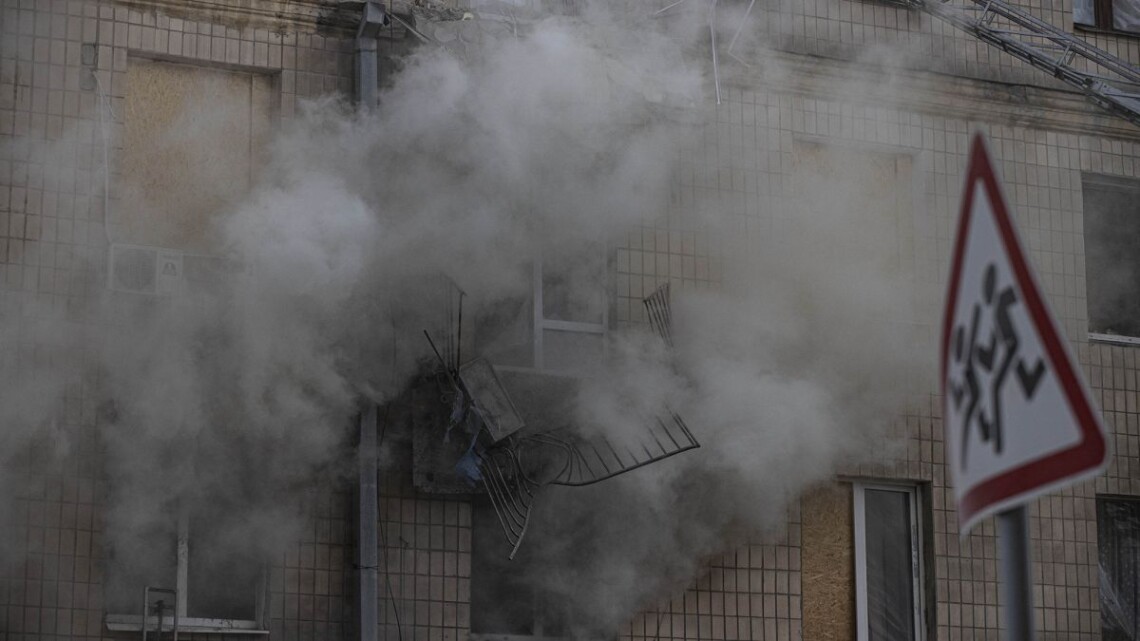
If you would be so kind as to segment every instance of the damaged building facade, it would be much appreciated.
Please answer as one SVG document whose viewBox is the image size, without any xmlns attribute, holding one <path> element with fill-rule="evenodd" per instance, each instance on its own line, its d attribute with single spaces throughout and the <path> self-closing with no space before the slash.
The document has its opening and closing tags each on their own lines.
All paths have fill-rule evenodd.
<svg viewBox="0 0 1140 641">
<path fill-rule="evenodd" d="M 641 215 L 593 253 L 520 259 L 526 290 L 491 308 L 459 269 L 393 290 L 431 303 L 387 318 L 415 348 L 369 358 L 413 374 L 391 390 L 318 390 L 351 408 L 333 446 L 298 427 L 281 438 L 336 455 L 325 461 L 255 449 L 235 459 L 211 449 L 250 446 L 240 429 L 198 438 L 194 457 L 134 455 L 123 444 L 164 438 L 137 424 L 162 413 L 163 394 L 142 409 L 120 399 L 132 391 L 130 375 L 76 376 L 50 388 L 25 383 L 49 362 L 76 351 L 62 334 L 94 317 L 130 339 L 132 318 L 160 316 L 184 298 L 251 271 L 215 241 L 226 211 L 281 165 L 315 163 L 325 150 L 282 158 L 277 133 L 315 110 L 344 112 L 348 100 L 383 115 L 386 88 L 427 49 L 473 65 L 485 42 L 518 40 L 551 15 L 571 26 L 596 14 L 590 3 L 517 1 L 431 4 L 253 0 L 225 4 L 195 0 L 0 0 L 0 371 L 9 404 L 32 409 L 4 414 L 0 446 L 0 641 L 142 638 L 230 638 L 497 641 L 545 638 L 662 640 L 1001 639 L 994 526 L 990 521 L 959 538 L 935 382 L 935 343 L 970 134 L 985 131 L 1030 260 L 1109 427 L 1113 461 L 1104 475 L 1030 505 L 1035 618 L 1041 640 L 1140 639 L 1140 390 L 1138 383 L 1140 246 L 1138 135 L 1127 90 L 1140 80 L 1135 1 L 1017 1 L 988 21 L 1055 55 L 1050 64 L 954 22 L 954 11 L 978 19 L 964 0 L 929 9 L 886 0 L 636 2 L 617 11 L 622 20 L 677 36 L 682 56 L 701 71 L 698 100 L 616 64 L 608 81 L 628 87 L 687 142 L 652 215 Z M 655 404 L 634 435 L 576 431 L 574 397 L 591 388 L 577 372 L 612 356 L 618 334 L 633 334 L 671 377 L 682 362 L 701 295 L 767 279 L 774 269 L 794 276 L 757 294 L 780 309 L 762 308 L 776 392 L 760 395 L 773 404 L 803 393 L 805 408 L 834 401 L 849 420 L 884 424 L 764 441 L 774 419 L 810 433 L 814 415 L 766 416 L 747 439 L 696 411 Z M 798 470 L 819 449 L 826 469 L 766 478 L 768 490 L 722 503 L 706 485 L 748 472 L 723 472 L 734 451 L 763 468 Z M 716 521 L 707 530 L 667 529 L 630 543 L 644 556 L 624 566 L 623 531 L 652 531 L 679 497 L 691 503 L 677 518 Z M 169 422 L 210 421 L 231 402 L 232 372 L 221 369 L 209 407 Z M 757 308 L 745 306 L 709 327 L 729 340 L 748 335 Z M 297 388 L 258 396 L 275 414 L 320 385 L 304 378 Z M 210 489 L 190 511 L 167 505 L 193 482 L 192 460 Z M 146 376 L 175 401 L 183 391 L 173 370 Z M 804 394 L 797 377 L 826 379 L 831 395 Z M 1063 83 L 1088 71 L 1112 75 L 1107 85 Z M 886 386 L 889 402 L 838 401 Z M 192 343 L 233 349 L 225 337 L 198 331 Z M 261 307 L 270 318 L 301 299 L 282 296 Z M 124 486 L 134 504 L 153 504 L 156 517 L 121 508 Z M 801 357 L 834 348 L 855 365 Z M 655 572 L 652 555 L 693 553 Z M 613 499 L 577 536 L 580 514 Z M 447 157 L 459 151 L 427 140 L 422 153 Z M 243 513 L 243 500 L 274 504 L 281 508 Z M 727 505 L 744 508 L 742 517 L 704 514 Z M 272 190 L 252 210 L 281 207 Z M 496 234 L 487 251 L 509 251 L 509 240 Z M 882 275 L 873 288 L 843 278 Z M 275 517 L 293 524 L 275 540 Z M 242 309 L 222 299 L 210 313 Z M 319 222 L 298 232 L 323 238 Z M 276 359 L 278 370 L 311 365 Z M 313 349 L 353 352 L 338 342 Z M 799 353 L 783 344 L 823 346 Z"/>
</svg>

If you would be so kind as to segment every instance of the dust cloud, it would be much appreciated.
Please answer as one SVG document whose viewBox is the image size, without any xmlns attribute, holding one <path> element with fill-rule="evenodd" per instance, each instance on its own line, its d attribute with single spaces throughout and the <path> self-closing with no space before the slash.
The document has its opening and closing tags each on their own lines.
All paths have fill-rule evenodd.
<svg viewBox="0 0 1140 641">
<path fill-rule="evenodd" d="M 663 225 L 680 173 L 703 161 L 702 136 L 717 113 L 698 24 L 637 18 L 591 5 L 579 16 L 542 19 L 509 38 L 488 38 L 458 56 L 446 48 L 420 47 L 389 80 L 377 110 L 359 114 L 334 99 L 314 102 L 268 140 L 264 168 L 245 197 L 227 206 L 209 231 L 214 250 L 241 264 L 219 285 L 167 298 L 139 298 L 105 290 L 101 251 L 74 259 L 95 276 L 74 286 L 84 304 L 42 308 L 29 301 L 0 317 L 0 424 L 0 496 L 15 497 L 39 479 L 98 451 L 106 484 L 106 543 L 132 586 L 164 569 L 166 549 L 147 542 L 169 539 L 177 512 L 225 524 L 225 544 L 237 554 L 264 555 L 294 537 L 304 516 L 291 506 L 315 476 L 351 477 L 352 421 L 364 401 L 383 403 L 398 395 L 427 357 L 422 334 L 402 330 L 437 312 L 409 284 L 447 273 L 467 294 L 476 314 L 529 294 L 531 260 L 541 255 L 573 264 L 575 256 L 619 246 L 635 225 Z M 705 288 L 674 290 L 676 348 L 668 351 L 638 328 L 613 332 L 609 362 L 590 370 L 577 397 L 575 417 L 619 435 L 665 403 L 685 417 L 703 447 L 594 488 L 553 490 L 542 499 L 528 541 L 534 580 L 571 601 L 582 630 L 612 631 L 638 609 L 691 579 L 701 560 L 753 535 L 779 533 L 787 507 L 802 489 L 887 447 L 883 430 L 932 368 L 930 354 L 901 339 L 923 319 L 915 308 L 905 262 L 855 261 L 829 251 L 851 236 L 869 239 L 865 249 L 881 256 L 898 223 L 894 218 L 855 214 L 878 197 L 847 198 L 851 179 L 818 183 L 811 206 L 768 203 L 759 218 L 788 222 L 790 234 L 742 231 L 740 215 L 701 195 L 668 224 L 703 237 L 720 268 Z M 583 269 L 566 300 L 588 300 L 598 272 Z M 204 115 L 233 113 L 210 104 L 187 104 Z"/>
</svg>

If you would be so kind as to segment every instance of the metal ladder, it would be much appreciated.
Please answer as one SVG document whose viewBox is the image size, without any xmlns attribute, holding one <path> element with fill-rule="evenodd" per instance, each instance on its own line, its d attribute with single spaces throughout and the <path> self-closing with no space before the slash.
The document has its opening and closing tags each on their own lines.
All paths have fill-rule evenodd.
<svg viewBox="0 0 1140 641">
<path fill-rule="evenodd" d="M 922 10 L 1027 63 L 1076 88 L 1096 105 L 1140 127 L 1140 69 L 1105 51 L 1018 8 L 997 0 L 966 0 L 966 5 L 933 0 L 901 0 L 902 4 Z"/>
</svg>

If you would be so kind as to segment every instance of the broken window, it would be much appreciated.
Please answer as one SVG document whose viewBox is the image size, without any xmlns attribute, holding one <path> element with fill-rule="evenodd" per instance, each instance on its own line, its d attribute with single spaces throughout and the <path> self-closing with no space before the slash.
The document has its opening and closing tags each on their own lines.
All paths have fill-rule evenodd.
<svg viewBox="0 0 1140 641">
<path fill-rule="evenodd" d="M 857 637 L 858 641 L 922 641 L 925 627 L 923 548 L 919 493 L 916 486 L 906 485 L 855 483 L 853 487 Z"/>
<path fill-rule="evenodd" d="M 459 354 L 463 293 L 454 283 L 445 284 L 446 300 L 455 300 L 454 321 L 448 310 L 441 338 L 433 339 L 431 329 L 423 330 L 435 357 L 436 370 L 408 389 L 406 400 L 414 409 L 413 430 L 414 482 L 419 489 L 432 492 L 465 493 L 477 488 L 483 491 L 508 544 L 507 558 L 514 558 L 527 531 L 535 497 L 545 485 L 582 486 L 592 484 L 700 446 L 681 417 L 664 406 L 656 416 L 644 417 L 643 429 L 608 435 L 607 426 L 577 425 L 571 419 L 574 393 L 582 379 L 562 361 L 549 376 L 545 332 L 589 335 L 599 342 L 602 354 L 573 349 L 589 365 L 603 357 L 608 305 L 603 284 L 607 269 L 605 263 L 546 261 L 533 266 L 532 334 L 535 350 L 529 368 L 503 364 L 503 337 L 479 342 L 481 355 L 465 363 Z M 654 330 L 668 343 L 669 300 L 667 286 L 644 301 L 654 320 Z M 517 394 L 522 401 L 517 408 L 512 398 Z M 482 331 L 495 332 L 493 324 Z"/>
<path fill-rule="evenodd" d="M 1097 532 L 1099 575 L 1099 588 L 1102 634 L 1103 641 L 1135 641 L 1140 639 L 1140 527 L 1140 500 L 1133 498 L 1098 497 L 1097 502 Z"/>
<path fill-rule="evenodd" d="M 181 627 L 203 625 L 202 619 L 253 622 L 261 620 L 265 583 L 264 566 L 251 543 L 231 534 L 238 530 L 205 514 L 187 516 L 181 519 L 170 515 L 113 546 L 113 562 L 109 564 L 107 585 L 108 611 L 108 626 L 115 630 L 136 629 L 142 613 L 144 588 L 170 590 L 163 597 L 164 628 L 168 630 L 176 607 Z M 156 616 L 155 597 L 151 596 L 147 616 Z"/>
<path fill-rule="evenodd" d="M 1140 183 L 1108 176 L 1084 174 L 1082 178 L 1086 280 L 1089 332 L 1095 335 L 1140 337 L 1140 258 L 1135 249 L 1140 239 Z"/>
<path fill-rule="evenodd" d="M 1101 29 L 1140 33 L 1140 0 L 1074 0 L 1073 19 L 1074 24 L 1087 26 Z"/>
</svg>

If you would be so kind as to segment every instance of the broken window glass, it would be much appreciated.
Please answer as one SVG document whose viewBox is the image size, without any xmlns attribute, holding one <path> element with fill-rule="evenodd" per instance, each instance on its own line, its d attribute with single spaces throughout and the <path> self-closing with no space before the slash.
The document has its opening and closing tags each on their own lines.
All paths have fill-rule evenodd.
<svg viewBox="0 0 1140 641">
<path fill-rule="evenodd" d="M 1102 633 L 1103 641 L 1137 641 L 1140 637 L 1140 547 L 1140 500 L 1121 498 L 1097 497 L 1097 510 L 1099 585 Z"/>
</svg>

